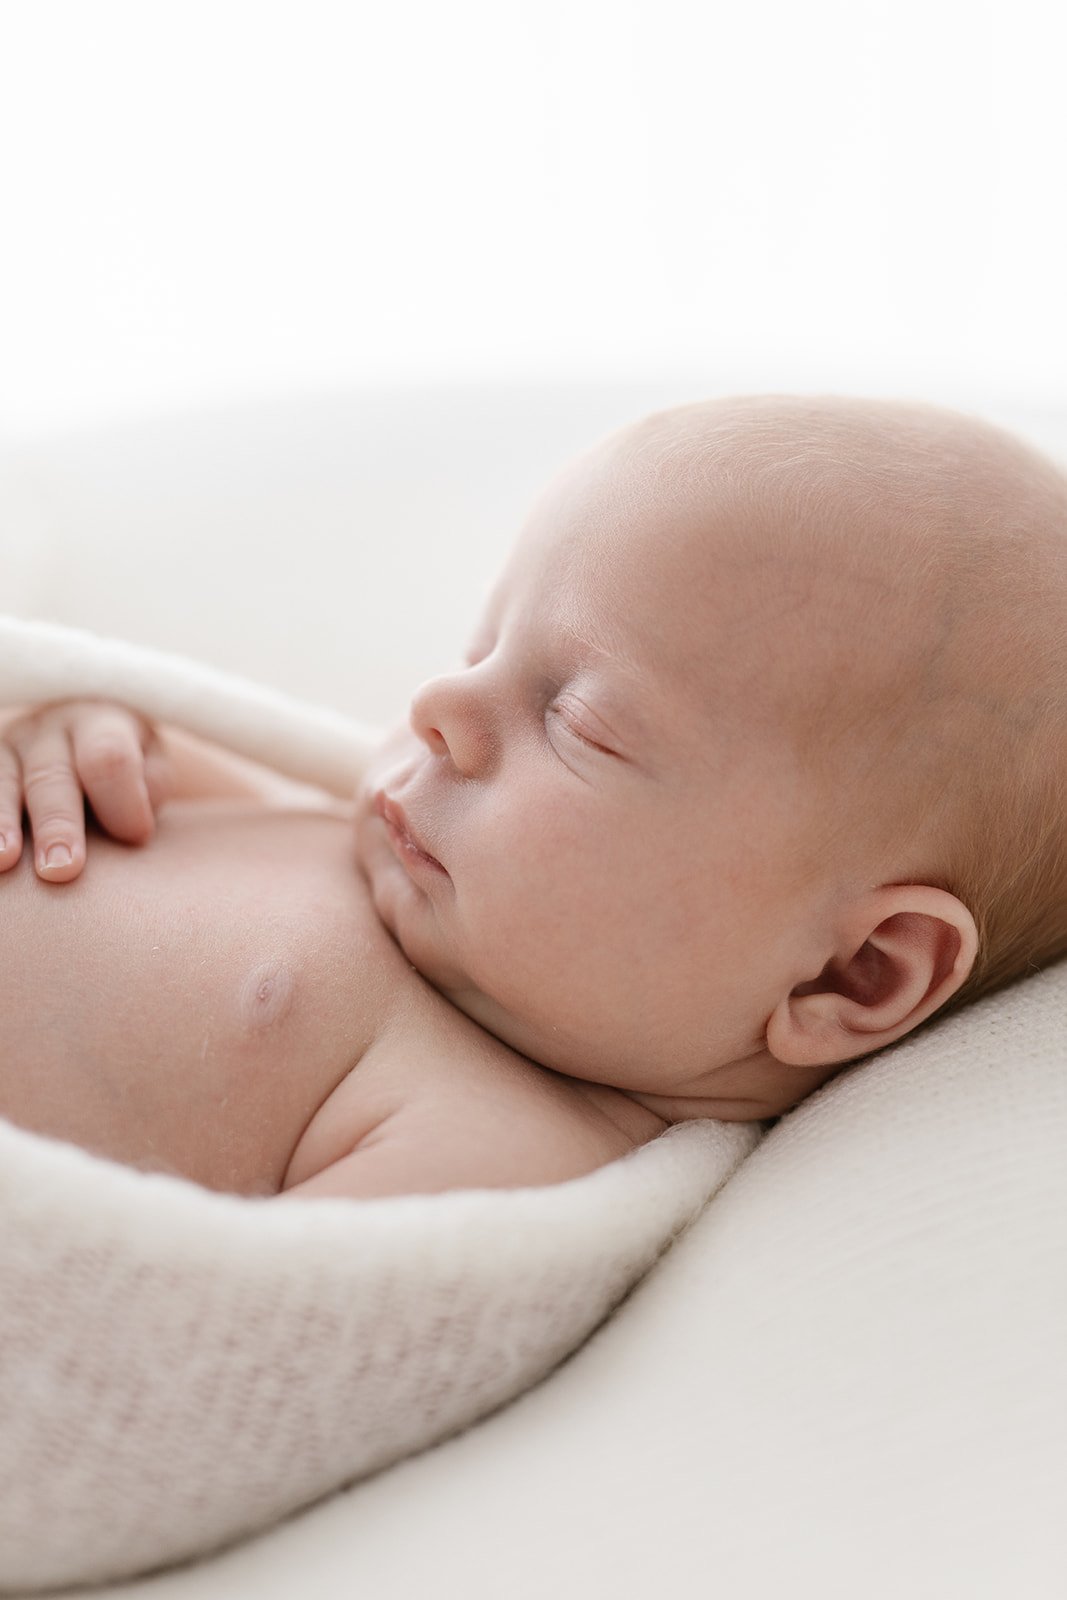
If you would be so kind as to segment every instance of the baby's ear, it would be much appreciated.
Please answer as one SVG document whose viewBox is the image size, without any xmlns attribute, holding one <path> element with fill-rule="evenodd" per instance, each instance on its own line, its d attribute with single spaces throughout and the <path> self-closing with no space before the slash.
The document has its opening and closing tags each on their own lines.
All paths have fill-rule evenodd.
<svg viewBox="0 0 1067 1600">
<path fill-rule="evenodd" d="M 766 1028 L 767 1049 L 782 1064 L 808 1067 L 843 1062 L 879 1049 L 913 1029 L 949 999 L 970 973 L 979 945 L 974 919 L 962 902 L 945 890 L 919 885 L 890 885 L 871 892 L 847 914 L 839 948 L 817 977 L 797 984 L 773 1011 Z"/>
</svg>

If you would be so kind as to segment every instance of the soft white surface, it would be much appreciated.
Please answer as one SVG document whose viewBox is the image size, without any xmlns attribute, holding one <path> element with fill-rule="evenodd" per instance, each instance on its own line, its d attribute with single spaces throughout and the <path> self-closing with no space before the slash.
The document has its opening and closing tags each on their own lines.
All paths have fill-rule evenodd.
<svg viewBox="0 0 1067 1600">
<path fill-rule="evenodd" d="M 260 1600 L 441 1597 L 445 1600 L 601 1600 L 730 1596 L 730 1600 L 1004 1600 L 1062 1600 L 1067 1551 L 1061 1516 L 1067 1472 L 1067 1192 L 1067 970 L 1061 965 L 852 1070 L 779 1124 L 682 1241 L 580 1353 L 538 1388 L 462 1437 L 384 1473 L 211 1562 L 107 1592 L 131 1600 Z M 9 457 L 6 481 L 20 508 L 5 537 L 19 562 L 21 599 L 9 607 L 192 653 L 376 722 L 396 714 L 412 681 L 451 658 L 533 492 L 563 457 L 646 408 L 693 395 L 623 389 L 328 397 L 236 415 L 176 419 L 64 441 Z M 1067 459 L 1067 416 L 989 411 Z"/>
</svg>

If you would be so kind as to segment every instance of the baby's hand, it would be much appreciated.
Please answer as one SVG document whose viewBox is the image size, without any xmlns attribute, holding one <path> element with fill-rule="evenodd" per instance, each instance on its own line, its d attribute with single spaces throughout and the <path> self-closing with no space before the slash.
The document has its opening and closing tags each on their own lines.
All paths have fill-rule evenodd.
<svg viewBox="0 0 1067 1600">
<path fill-rule="evenodd" d="M 139 714 L 117 703 L 85 700 L 44 706 L 0 723 L 0 873 L 12 868 L 22 856 L 22 809 L 27 811 L 34 842 L 37 873 L 48 882 L 63 883 L 78 877 L 85 863 L 86 845 L 84 800 L 88 800 L 99 826 L 118 840 L 133 844 L 146 843 L 156 828 L 154 814 L 171 790 L 169 766 L 154 727 Z"/>
</svg>

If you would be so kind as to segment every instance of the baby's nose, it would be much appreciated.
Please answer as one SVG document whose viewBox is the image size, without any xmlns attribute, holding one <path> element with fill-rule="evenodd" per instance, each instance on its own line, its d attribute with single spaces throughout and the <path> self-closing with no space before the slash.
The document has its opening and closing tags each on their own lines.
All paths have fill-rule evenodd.
<svg viewBox="0 0 1067 1600">
<path fill-rule="evenodd" d="M 458 673 L 431 679 L 417 690 L 411 702 L 410 727 L 434 755 L 449 756 L 456 768 L 466 775 L 472 775 L 485 760 L 487 732 L 485 721 L 468 689 L 462 684 Z"/>
</svg>

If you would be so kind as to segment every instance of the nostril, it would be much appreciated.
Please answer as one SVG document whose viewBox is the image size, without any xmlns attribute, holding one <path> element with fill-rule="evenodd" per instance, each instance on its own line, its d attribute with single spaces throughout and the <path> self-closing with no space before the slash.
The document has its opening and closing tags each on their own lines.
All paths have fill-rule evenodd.
<svg viewBox="0 0 1067 1600">
<path fill-rule="evenodd" d="M 423 684 L 415 693 L 410 704 L 410 722 L 412 729 L 424 746 L 434 756 L 451 760 L 459 770 L 465 770 L 467 763 L 476 759 L 476 748 L 480 743 L 481 730 L 477 696 L 472 696 L 467 680 L 471 674 L 450 674 L 433 679 Z"/>
<path fill-rule="evenodd" d="M 415 731 L 431 752 L 436 755 L 444 755 L 449 753 L 449 746 L 447 740 L 438 728 L 429 724 L 423 724 L 416 727 Z"/>
</svg>

